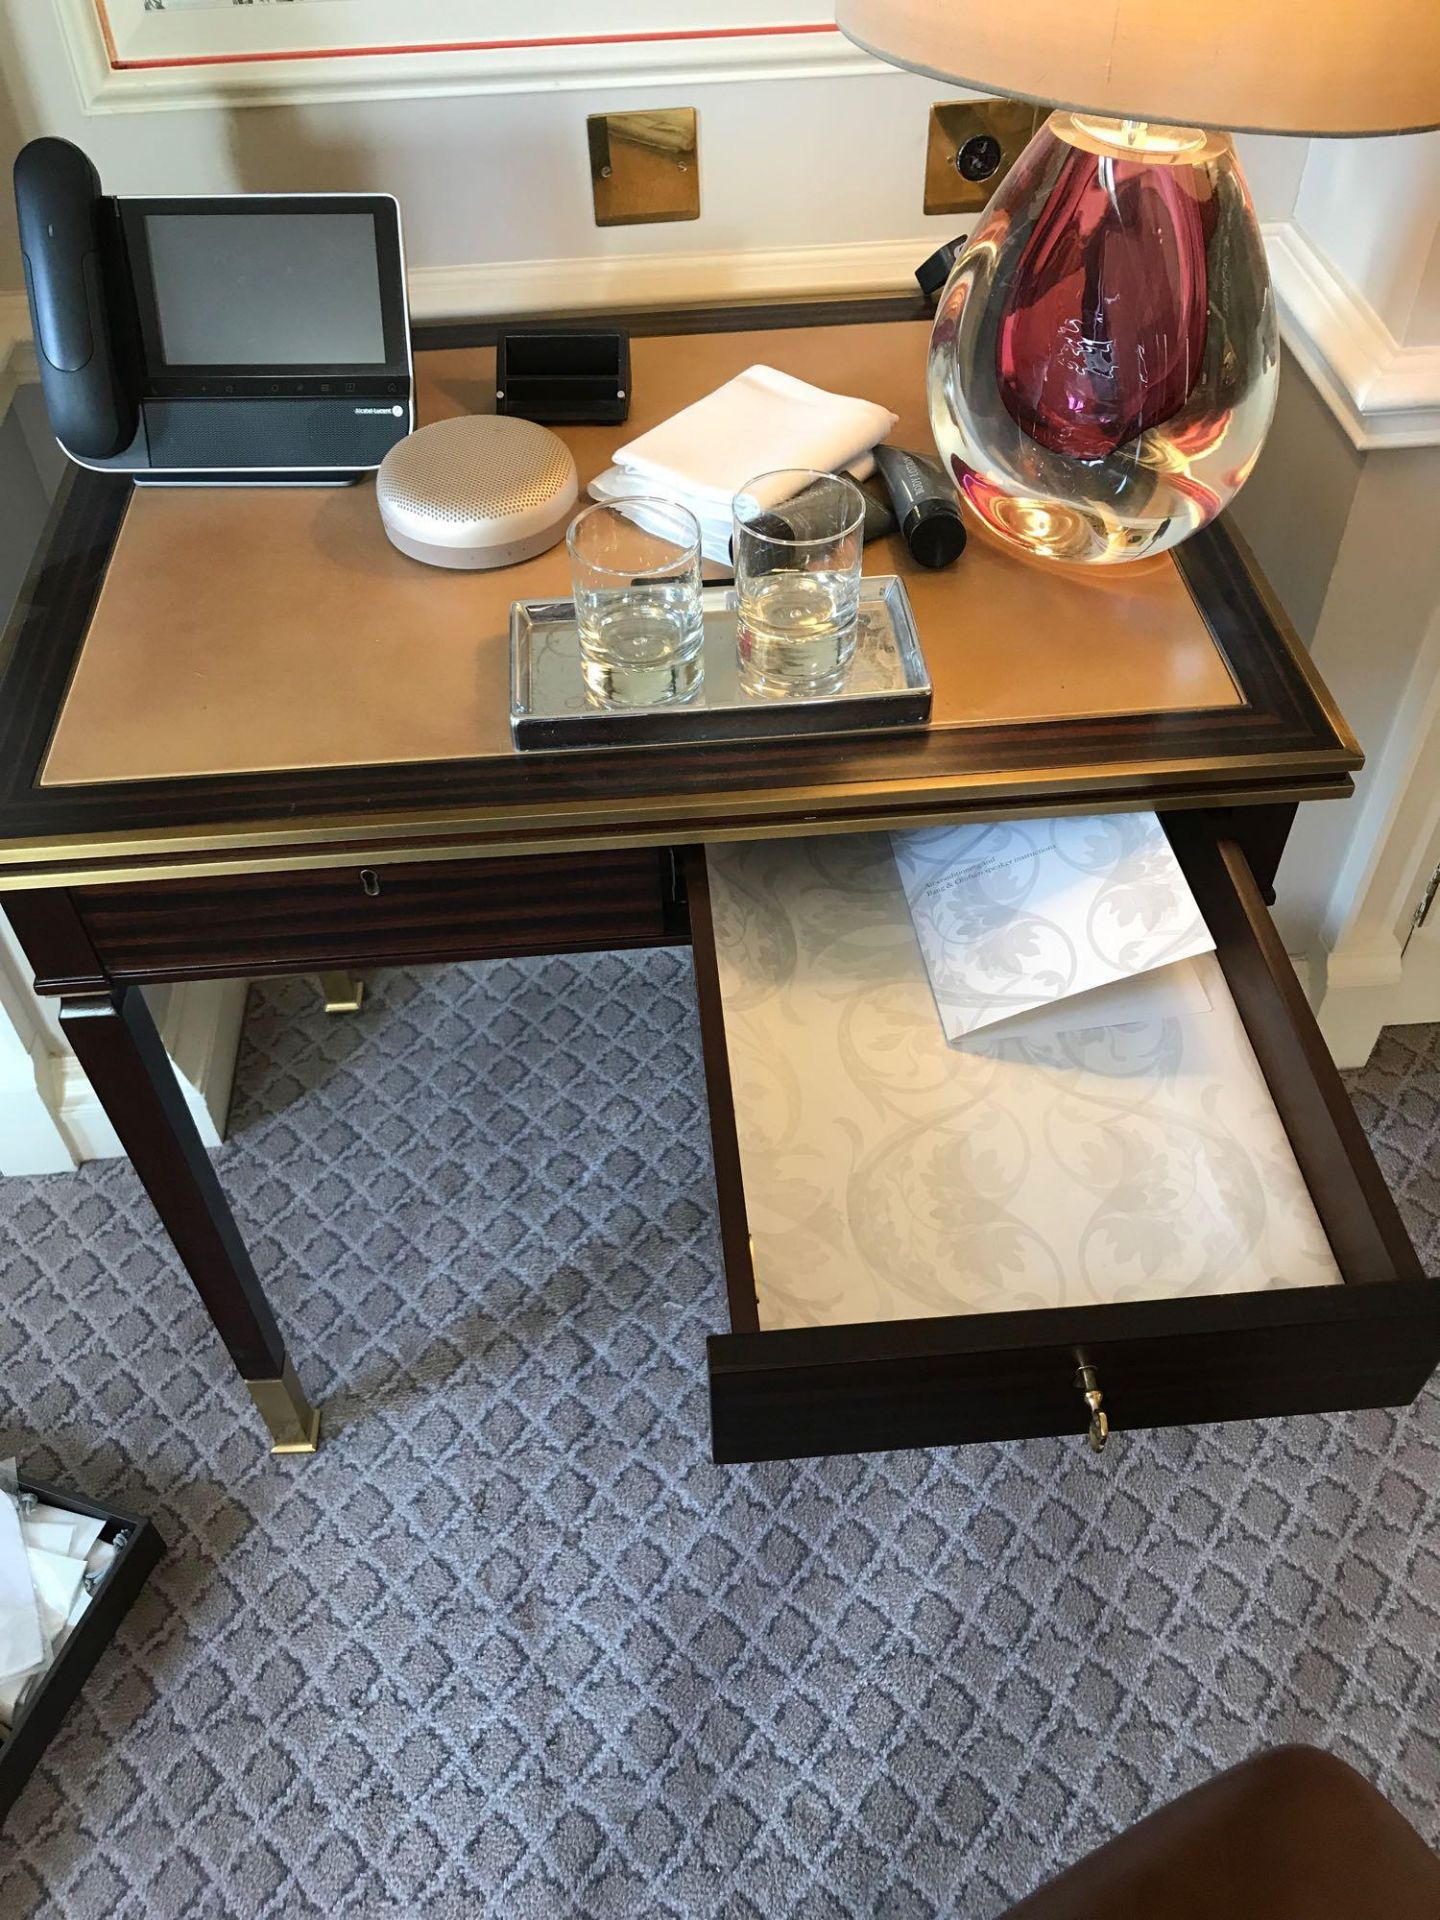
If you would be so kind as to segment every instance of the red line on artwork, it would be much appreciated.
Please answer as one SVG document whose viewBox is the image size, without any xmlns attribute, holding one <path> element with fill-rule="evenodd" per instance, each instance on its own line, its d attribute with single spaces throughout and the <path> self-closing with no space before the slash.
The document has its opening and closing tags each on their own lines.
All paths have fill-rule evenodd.
<svg viewBox="0 0 1440 1920">
<path fill-rule="evenodd" d="M 229 64 L 254 64 L 309 60 L 482 51 L 537 50 L 572 47 L 599 47 L 837 33 L 834 23 L 799 23 L 767 26 L 700 28 L 687 30 L 426 43 L 401 46 L 368 46 L 240 52 L 128 60 L 118 56 L 102 0 L 101 19 L 112 66 L 117 70 L 153 70 Z"/>
</svg>

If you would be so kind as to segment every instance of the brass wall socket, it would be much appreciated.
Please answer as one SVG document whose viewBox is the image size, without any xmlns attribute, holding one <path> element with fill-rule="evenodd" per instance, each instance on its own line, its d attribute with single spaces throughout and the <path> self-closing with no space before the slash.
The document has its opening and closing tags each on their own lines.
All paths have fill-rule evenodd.
<svg viewBox="0 0 1440 1920">
<path fill-rule="evenodd" d="M 697 117 L 692 108 L 589 115 L 586 121 L 595 221 L 601 227 L 698 219 L 700 212 Z"/>
<path fill-rule="evenodd" d="M 1043 119 L 1044 110 L 1022 101 L 995 98 L 937 103 L 930 110 L 925 173 L 924 210 L 927 214 L 976 212 L 985 206 Z"/>
</svg>

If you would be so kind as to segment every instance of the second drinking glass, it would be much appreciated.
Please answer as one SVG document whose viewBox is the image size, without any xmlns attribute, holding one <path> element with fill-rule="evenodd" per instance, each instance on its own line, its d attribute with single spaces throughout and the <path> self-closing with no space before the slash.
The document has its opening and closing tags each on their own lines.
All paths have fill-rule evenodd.
<svg viewBox="0 0 1440 1920">
<path fill-rule="evenodd" d="M 855 650 L 863 542 L 864 499 L 856 485 L 842 476 L 805 469 L 790 469 L 759 475 L 735 496 L 733 546 L 737 607 L 740 681 L 747 692 L 767 697 L 806 697 L 840 690 Z"/>
</svg>

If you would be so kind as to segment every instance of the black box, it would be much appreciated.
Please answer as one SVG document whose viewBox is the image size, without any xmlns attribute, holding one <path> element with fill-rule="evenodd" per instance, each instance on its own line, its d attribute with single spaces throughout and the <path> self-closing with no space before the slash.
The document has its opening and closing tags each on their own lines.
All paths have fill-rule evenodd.
<svg viewBox="0 0 1440 1920">
<path fill-rule="evenodd" d="M 496 412 L 548 424 L 617 424 L 628 418 L 630 389 L 630 339 L 625 331 L 577 329 L 570 331 L 528 329 L 499 332 L 496 350 Z"/>
<path fill-rule="evenodd" d="M 151 1522 L 117 1512 L 61 1490 L 21 1481 L 20 1492 L 33 1494 L 38 1501 L 106 1522 L 100 1538 L 117 1544 L 117 1552 L 76 1627 L 20 1713 L 8 1736 L 0 1737 L 0 1822 L 7 1815 L 68 1709 L 164 1550 L 161 1538 Z"/>
</svg>

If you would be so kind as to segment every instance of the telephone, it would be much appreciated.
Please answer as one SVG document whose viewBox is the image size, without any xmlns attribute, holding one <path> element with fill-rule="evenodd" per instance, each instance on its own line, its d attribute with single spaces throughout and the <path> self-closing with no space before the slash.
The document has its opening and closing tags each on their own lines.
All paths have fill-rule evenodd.
<svg viewBox="0 0 1440 1920">
<path fill-rule="evenodd" d="M 14 184 L 25 277 L 43 396 L 58 444 L 77 463 L 154 482 L 293 485 L 349 482 L 375 467 L 414 426 L 413 373 L 398 205 L 386 194 L 176 196 L 150 199 L 107 197 L 92 161 L 70 141 L 43 136 L 24 147 L 15 161 Z"/>
</svg>

